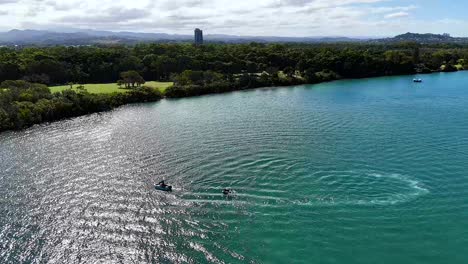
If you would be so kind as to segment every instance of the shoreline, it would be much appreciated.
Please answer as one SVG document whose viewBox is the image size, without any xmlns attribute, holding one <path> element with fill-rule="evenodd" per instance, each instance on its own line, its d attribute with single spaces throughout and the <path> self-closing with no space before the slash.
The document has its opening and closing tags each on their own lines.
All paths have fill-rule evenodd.
<svg viewBox="0 0 468 264">
<path fill-rule="evenodd" d="M 34 124 L 33 125 L 17 129 L 8 129 L 0 131 L 0 134 L 25 130 L 32 128 L 38 125 L 45 125 L 61 121 L 89 115 L 107 112 L 117 109 L 124 106 L 135 104 L 153 103 L 158 102 L 162 100 L 175 100 L 187 98 L 192 98 L 204 96 L 210 96 L 218 94 L 224 94 L 236 92 L 249 91 L 260 89 L 277 89 L 300 86 L 311 86 L 318 85 L 326 83 L 330 83 L 344 81 L 362 80 L 371 79 L 376 79 L 390 77 L 398 77 L 424 75 L 430 75 L 440 73 L 452 73 L 468 71 L 468 70 L 460 70 L 458 71 L 448 72 L 440 71 L 428 73 L 398 74 L 400 75 L 386 75 L 370 77 L 356 78 L 345 78 L 315 83 L 308 83 L 288 85 L 276 85 L 260 87 L 256 87 L 240 89 L 234 89 L 229 91 L 217 92 L 213 92 L 204 94 L 188 96 L 180 97 L 169 97 L 164 94 L 157 100 L 144 100 L 125 103 L 109 109 L 101 111 L 96 111 L 74 116 L 67 117 L 51 121 L 46 121 Z M 116 96 L 119 94 L 108 94 L 108 96 Z"/>
<path fill-rule="evenodd" d="M 448 74 L 460 72 L 464 72 L 468 71 L 468 69 L 464 70 L 460 70 L 451 72 L 438 71 L 427 73 L 400 74 L 394 75 L 384 75 L 371 77 L 353 78 L 343 78 L 334 80 L 324 81 L 316 83 L 308 83 L 288 85 L 276 85 L 260 87 L 247 88 L 243 89 L 238 89 L 224 92 L 201 94 L 203 95 L 198 95 L 182 97 L 168 97 L 164 95 L 162 99 L 171 100 L 175 100 L 187 98 L 191 98 L 205 96 L 209 96 L 219 94 L 224 94 L 236 92 L 249 91 L 260 89 L 279 89 L 291 87 L 302 86 L 310 86 L 336 82 L 345 81 L 363 80 L 370 79 L 375 79 L 391 77 L 401 77 L 410 76 L 427 75 L 440 74 L 440 73 L 444 74 Z"/>
</svg>

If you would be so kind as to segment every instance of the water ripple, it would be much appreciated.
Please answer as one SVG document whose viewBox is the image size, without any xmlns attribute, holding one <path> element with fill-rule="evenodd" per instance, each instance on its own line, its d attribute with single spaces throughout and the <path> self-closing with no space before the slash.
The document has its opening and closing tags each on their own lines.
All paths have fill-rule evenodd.
<svg viewBox="0 0 468 264">
<path fill-rule="evenodd" d="M 260 90 L 123 107 L 112 112 L 91 115 L 49 124 L 43 124 L 21 132 L 10 132 L 0 135 L 0 263 L 310 263 L 319 261 L 325 263 L 466 263 L 463 249 L 468 247 L 466 220 L 468 216 L 467 133 L 468 95 L 460 88 L 451 88 L 451 78 L 466 78 L 461 75 L 449 75 L 442 84 L 438 82 L 438 75 L 430 75 L 436 85 L 422 90 L 410 90 L 404 77 L 351 81 L 267 91 Z M 175 187 L 172 193 L 157 192 L 152 185 L 163 178 Z M 233 194 L 227 197 L 220 192 L 225 188 L 233 189 Z"/>
</svg>

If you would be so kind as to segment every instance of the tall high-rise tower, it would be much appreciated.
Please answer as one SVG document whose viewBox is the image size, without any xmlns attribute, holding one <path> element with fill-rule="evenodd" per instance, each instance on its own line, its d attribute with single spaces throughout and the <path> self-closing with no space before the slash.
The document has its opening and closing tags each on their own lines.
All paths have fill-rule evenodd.
<svg viewBox="0 0 468 264">
<path fill-rule="evenodd" d="M 195 30 L 195 44 L 199 45 L 203 44 L 203 31 L 197 28 Z"/>
</svg>

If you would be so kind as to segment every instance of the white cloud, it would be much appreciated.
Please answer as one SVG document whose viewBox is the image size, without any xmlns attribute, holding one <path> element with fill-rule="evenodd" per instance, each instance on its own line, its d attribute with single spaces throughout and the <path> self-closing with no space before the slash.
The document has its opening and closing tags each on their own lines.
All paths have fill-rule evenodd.
<svg viewBox="0 0 468 264">
<path fill-rule="evenodd" d="M 376 13 L 379 14 L 383 13 L 400 12 L 407 12 L 412 11 L 418 9 L 418 6 L 414 5 L 409 5 L 407 6 L 401 6 L 383 7 L 375 7 L 371 9 L 372 13 Z"/>
<path fill-rule="evenodd" d="M 7 30 L 13 28 L 82 28 L 102 30 L 126 30 L 144 32 L 161 32 L 190 34 L 194 27 L 202 27 L 206 33 L 218 33 L 244 35 L 318 36 L 333 35 L 357 35 L 362 36 L 391 35 L 409 31 L 422 24 L 417 21 L 410 21 L 422 7 L 411 4 L 411 0 L 404 0 L 410 4 L 402 5 L 400 0 L 244 0 L 99 0 L 0 0 L 0 29 Z M 405 18 L 406 24 L 398 23 L 399 18 Z M 450 28 L 449 24 L 445 23 L 446 28 Z"/>
<path fill-rule="evenodd" d="M 409 15 L 409 13 L 407 12 L 395 12 L 397 13 L 392 13 L 385 15 L 385 18 L 390 19 L 395 18 L 399 18 L 408 17 Z"/>
</svg>

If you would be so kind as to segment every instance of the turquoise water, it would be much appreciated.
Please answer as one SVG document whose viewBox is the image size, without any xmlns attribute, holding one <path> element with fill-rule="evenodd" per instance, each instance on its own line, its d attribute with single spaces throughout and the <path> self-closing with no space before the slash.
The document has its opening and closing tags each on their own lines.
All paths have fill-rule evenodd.
<svg viewBox="0 0 468 264">
<path fill-rule="evenodd" d="M 424 83 L 414 84 L 411 76 L 342 81 L 311 86 L 256 90 L 122 107 L 117 110 L 34 127 L 24 131 L 3 133 L 0 137 L 0 263 L 350 263 L 468 263 L 468 95 L 468 71 L 448 74 L 423 75 Z M 164 193 L 153 190 L 153 183 L 163 178 L 175 187 L 173 193 Z M 222 188 L 231 188 L 236 192 L 228 199 L 221 194 Z"/>
</svg>

